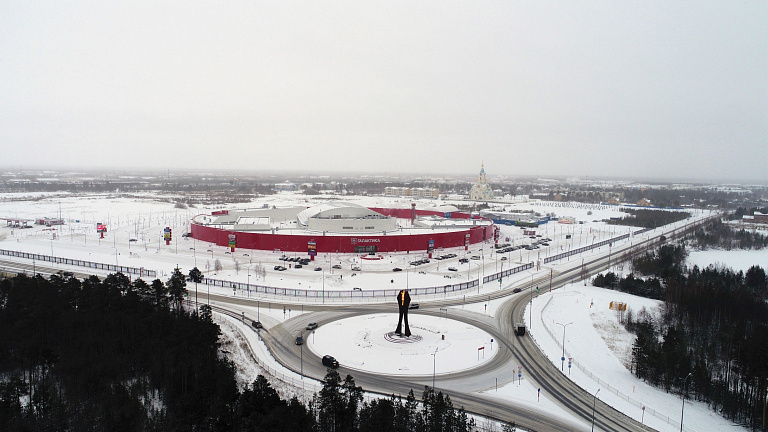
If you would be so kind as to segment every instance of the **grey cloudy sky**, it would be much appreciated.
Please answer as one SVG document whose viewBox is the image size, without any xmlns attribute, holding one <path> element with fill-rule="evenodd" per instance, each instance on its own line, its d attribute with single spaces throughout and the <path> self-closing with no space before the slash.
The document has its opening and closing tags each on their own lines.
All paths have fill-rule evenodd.
<svg viewBox="0 0 768 432">
<path fill-rule="evenodd" d="M 768 181 L 768 3 L 764 1 L 515 1 L 343 2 L 319 1 L 141 2 L 0 1 L 0 166 L 114 167 L 451 173 L 476 173 L 483 160 L 489 174 L 617 176 Z"/>
</svg>

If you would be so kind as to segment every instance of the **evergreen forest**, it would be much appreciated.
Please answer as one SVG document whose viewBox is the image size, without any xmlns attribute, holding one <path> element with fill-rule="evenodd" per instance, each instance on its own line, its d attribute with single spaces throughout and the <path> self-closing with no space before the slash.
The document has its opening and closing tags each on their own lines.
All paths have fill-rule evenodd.
<svg viewBox="0 0 768 432">
<path fill-rule="evenodd" d="M 625 327 L 636 335 L 632 355 L 632 372 L 638 377 L 667 391 L 705 402 L 713 409 L 731 421 L 748 426 L 754 430 L 765 427 L 765 406 L 768 387 L 768 282 L 764 268 L 754 265 L 745 272 L 712 266 L 702 269 L 697 267 L 689 268 L 684 265 L 685 251 L 683 246 L 663 245 L 655 252 L 649 252 L 633 261 L 633 269 L 641 275 L 630 274 L 621 278 L 611 272 L 594 278 L 594 285 L 664 301 L 659 315 L 644 310 L 626 313 Z"/>
<path fill-rule="evenodd" d="M 233 365 L 218 350 L 219 326 L 213 322 L 210 306 L 202 305 L 198 311 L 185 307 L 186 281 L 195 279 L 199 271 L 193 268 L 187 276 L 176 269 L 167 282 L 132 280 L 120 273 L 100 279 L 95 276 L 82 280 L 62 274 L 49 277 L 20 275 L 0 280 L 0 431 L 303 431 L 331 432 L 418 431 L 466 432 L 475 430 L 475 423 L 462 409 L 454 408 L 449 396 L 425 386 L 421 400 L 417 400 L 411 390 L 405 399 L 395 396 L 364 401 L 362 390 L 348 374 L 344 379 L 334 370 L 328 370 L 321 391 L 305 404 L 295 398 L 283 400 L 265 377 L 260 375 L 244 389 L 238 389 Z M 505 425 L 504 431 L 514 430 L 514 425 Z"/>
</svg>

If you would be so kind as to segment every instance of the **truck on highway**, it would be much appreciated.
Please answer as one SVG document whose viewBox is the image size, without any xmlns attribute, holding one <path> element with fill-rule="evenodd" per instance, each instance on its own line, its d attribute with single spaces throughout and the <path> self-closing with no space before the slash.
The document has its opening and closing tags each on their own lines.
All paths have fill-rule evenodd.
<svg viewBox="0 0 768 432">
<path fill-rule="evenodd" d="M 524 336 L 526 332 L 526 327 L 524 323 L 516 323 L 514 327 L 514 332 L 516 336 Z"/>
</svg>

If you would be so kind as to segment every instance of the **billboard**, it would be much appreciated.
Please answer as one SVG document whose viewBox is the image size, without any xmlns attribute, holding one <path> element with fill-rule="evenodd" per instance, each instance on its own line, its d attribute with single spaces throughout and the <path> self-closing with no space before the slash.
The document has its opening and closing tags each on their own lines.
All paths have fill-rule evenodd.
<svg viewBox="0 0 768 432">
<path fill-rule="evenodd" d="M 236 245 L 236 235 L 234 234 L 229 234 L 228 237 L 228 245 L 230 248 L 232 253 L 233 252 L 234 252 Z"/>
<path fill-rule="evenodd" d="M 165 228 L 163 231 L 163 238 L 166 243 L 166 245 L 168 245 L 172 239 L 172 231 L 170 227 L 165 227 Z"/>
<path fill-rule="evenodd" d="M 313 257 L 317 255 L 317 246 L 315 241 L 308 241 L 307 245 L 308 249 L 308 255 Z"/>
<path fill-rule="evenodd" d="M 107 231 L 107 226 L 102 223 L 97 223 L 97 233 L 103 233 Z"/>
</svg>

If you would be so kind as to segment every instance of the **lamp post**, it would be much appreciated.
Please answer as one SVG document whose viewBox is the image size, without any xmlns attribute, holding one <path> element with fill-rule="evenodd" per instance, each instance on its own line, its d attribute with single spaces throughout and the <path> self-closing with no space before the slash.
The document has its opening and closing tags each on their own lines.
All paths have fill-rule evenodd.
<svg viewBox="0 0 768 432">
<path fill-rule="evenodd" d="M 683 391 L 682 398 L 681 421 L 681 425 L 680 430 L 682 432 L 683 430 L 683 419 L 684 413 L 685 399 L 686 391 L 685 393 L 686 388 L 687 380 L 691 377 L 692 373 L 689 373 L 684 379 Z"/>
<path fill-rule="evenodd" d="M 433 377 L 432 388 L 434 391 L 435 385 L 435 380 L 436 362 L 436 353 L 438 350 L 438 348 L 436 348 L 434 353 L 432 353 L 433 359 Z"/>
<path fill-rule="evenodd" d="M 598 389 L 595 394 L 593 399 L 593 403 L 592 422 L 592 432 L 594 432 L 595 411 L 596 399 L 598 392 L 599 394 L 600 389 Z"/>
<path fill-rule="evenodd" d="M 565 330 L 568 324 L 569 325 L 574 323 L 570 322 L 565 324 L 557 323 L 555 324 L 560 325 L 563 327 L 563 341 L 562 346 L 561 367 L 561 371 L 565 370 L 564 369 L 564 361 L 565 359 L 564 354 L 565 334 Z"/>
</svg>

